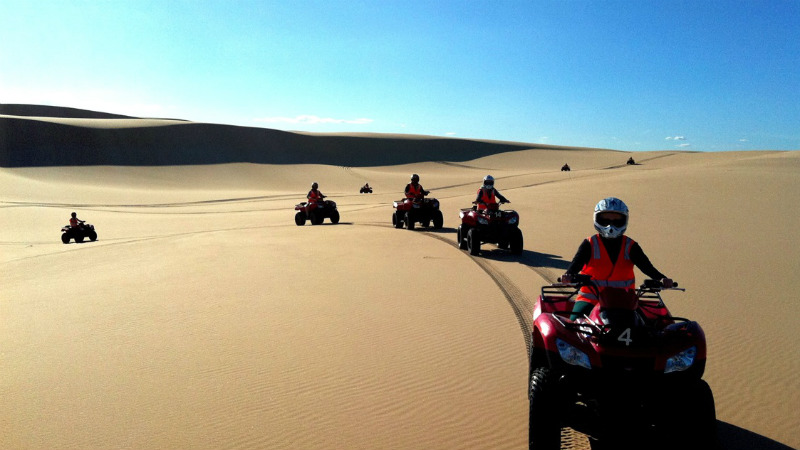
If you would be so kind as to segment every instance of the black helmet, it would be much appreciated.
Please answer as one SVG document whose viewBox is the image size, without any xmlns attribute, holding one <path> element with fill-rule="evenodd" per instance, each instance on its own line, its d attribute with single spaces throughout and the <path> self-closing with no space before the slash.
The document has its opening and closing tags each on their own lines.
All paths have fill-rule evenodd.
<svg viewBox="0 0 800 450">
<path fill-rule="evenodd" d="M 411 182 L 418 182 L 420 178 L 418 174 L 414 173 L 416 174 L 412 174 L 410 180 L 411 178 Z"/>
<path fill-rule="evenodd" d="M 76 213 L 74 212 L 72 212 L 71 215 L 71 217 L 76 217 Z"/>
<path fill-rule="evenodd" d="M 318 188 L 318 184 L 317 182 L 313 182 L 311 186 L 312 189 L 316 189 Z"/>
</svg>

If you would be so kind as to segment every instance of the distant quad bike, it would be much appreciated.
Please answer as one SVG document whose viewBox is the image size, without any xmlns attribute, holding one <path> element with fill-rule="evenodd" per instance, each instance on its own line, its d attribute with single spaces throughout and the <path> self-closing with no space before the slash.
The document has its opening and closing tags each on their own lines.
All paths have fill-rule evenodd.
<svg viewBox="0 0 800 450">
<path fill-rule="evenodd" d="M 372 187 L 366 186 L 362 186 L 360 189 L 360 193 L 373 193 L 373 191 Z"/>
<path fill-rule="evenodd" d="M 62 227 L 61 232 L 61 240 L 64 244 L 68 244 L 73 238 L 76 243 L 82 243 L 86 237 L 91 241 L 97 241 L 97 234 L 93 225 L 85 222 L 76 227 L 73 227 L 69 225 Z"/>
<path fill-rule="evenodd" d="M 634 165 L 636 164 L 633 158 L 631 157 L 630 156 L 626 163 L 628 165 Z"/>
<path fill-rule="evenodd" d="M 561 171 L 570 171 L 571 169 L 569 165 L 568 164 L 564 164 L 561 168 Z"/>
<path fill-rule="evenodd" d="M 662 284 L 656 280 L 646 280 L 637 291 L 608 287 L 599 292 L 589 276 L 578 275 L 575 283 L 543 286 L 534 309 L 529 376 L 529 449 L 560 450 L 561 428 L 568 427 L 587 435 L 592 449 L 719 449 L 714 400 L 710 387 L 702 378 L 706 363 L 706 342 L 704 332 L 697 322 L 672 316 L 661 298 Z M 572 321 L 570 317 L 576 295 L 583 285 L 599 295 L 599 303 L 589 314 Z"/>
<path fill-rule="evenodd" d="M 500 248 L 509 250 L 514 255 L 522 255 L 523 247 L 523 235 L 519 227 L 519 214 L 513 210 L 499 210 L 499 203 L 490 203 L 485 210 L 479 210 L 475 207 L 462 209 L 459 214 L 461 221 L 457 231 L 457 241 L 460 249 L 469 251 L 471 255 L 479 255 L 482 243 L 494 243 Z"/>
<path fill-rule="evenodd" d="M 435 198 L 418 197 L 413 199 L 407 198 L 393 202 L 394 211 L 392 217 L 392 224 L 397 228 L 403 228 L 404 224 L 409 231 L 415 229 L 416 223 L 420 223 L 423 227 L 428 227 L 432 224 L 434 229 L 440 229 L 443 225 L 443 216 L 439 208 L 439 201 Z M 426 196 L 430 191 L 425 191 Z"/>
<path fill-rule="evenodd" d="M 298 211 L 295 215 L 295 221 L 296 225 L 301 226 L 305 225 L 306 220 L 310 220 L 312 225 L 317 225 L 322 224 L 325 218 L 329 218 L 332 224 L 336 224 L 340 221 L 340 216 L 335 202 L 330 200 L 324 200 L 316 202 L 301 202 L 295 206 L 295 210 Z"/>
</svg>

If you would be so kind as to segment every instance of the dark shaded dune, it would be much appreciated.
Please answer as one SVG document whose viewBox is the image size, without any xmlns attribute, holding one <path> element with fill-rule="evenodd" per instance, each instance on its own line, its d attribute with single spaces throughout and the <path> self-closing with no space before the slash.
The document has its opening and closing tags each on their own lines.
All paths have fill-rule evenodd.
<svg viewBox="0 0 800 450">
<path fill-rule="evenodd" d="M 512 142 L 382 134 L 327 134 L 297 133 L 261 128 L 189 122 L 142 119 L 68 108 L 31 105 L 5 105 L 0 108 L 0 145 L 0 167 L 82 166 L 110 165 L 139 166 L 192 165 L 234 163 L 284 164 L 317 164 L 351 166 L 373 166 L 405 164 L 426 161 L 462 162 L 493 154 L 526 149 L 572 149 L 567 147 Z"/>
<path fill-rule="evenodd" d="M 382 136 L 371 137 L 307 135 L 268 129 L 196 123 L 178 123 L 173 125 L 123 128 L 98 128 L 78 126 L 12 117 L 0 117 L 0 167 L 13 167 L 120 165 L 138 166 L 215 164 L 244 162 L 266 164 L 297 164 L 308 163 L 351 166 L 368 166 L 391 165 L 434 160 L 465 161 L 493 154 L 536 147 L 530 144 L 490 142 L 459 139 Z"/>
<path fill-rule="evenodd" d="M 132 118 L 131 116 L 127 116 L 87 110 L 73 108 L 41 105 L 17 104 L 0 104 L 0 114 L 30 117 L 44 117 L 67 118 L 102 119 L 127 118 Z"/>
</svg>

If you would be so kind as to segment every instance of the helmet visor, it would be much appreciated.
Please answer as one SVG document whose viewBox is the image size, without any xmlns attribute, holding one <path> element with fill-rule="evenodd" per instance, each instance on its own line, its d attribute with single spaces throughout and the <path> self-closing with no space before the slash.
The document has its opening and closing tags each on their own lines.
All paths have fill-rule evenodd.
<svg viewBox="0 0 800 450">
<path fill-rule="evenodd" d="M 484 185 L 491 186 L 493 186 L 494 182 L 494 180 L 484 180 Z"/>
<path fill-rule="evenodd" d="M 601 226 L 604 227 L 608 226 L 621 227 L 625 226 L 627 222 L 627 217 L 621 214 L 615 214 L 599 214 L 596 218 L 596 223 Z"/>
</svg>

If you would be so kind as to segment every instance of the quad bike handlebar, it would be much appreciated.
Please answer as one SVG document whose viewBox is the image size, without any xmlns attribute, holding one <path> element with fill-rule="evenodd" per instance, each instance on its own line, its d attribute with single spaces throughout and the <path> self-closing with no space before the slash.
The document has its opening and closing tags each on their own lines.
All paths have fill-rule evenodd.
<svg viewBox="0 0 800 450">
<path fill-rule="evenodd" d="M 590 275 L 582 274 L 565 274 L 557 279 L 556 286 L 567 286 L 579 288 L 586 286 L 594 288 L 598 287 Z M 662 280 L 650 279 L 645 279 L 638 289 L 643 290 L 657 291 L 666 290 L 676 290 L 685 291 L 685 288 L 678 288 L 678 282 L 670 280 L 672 284 L 666 288 Z"/>
</svg>

